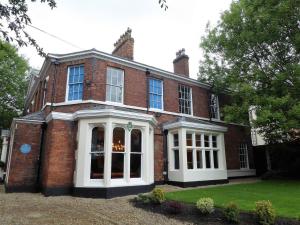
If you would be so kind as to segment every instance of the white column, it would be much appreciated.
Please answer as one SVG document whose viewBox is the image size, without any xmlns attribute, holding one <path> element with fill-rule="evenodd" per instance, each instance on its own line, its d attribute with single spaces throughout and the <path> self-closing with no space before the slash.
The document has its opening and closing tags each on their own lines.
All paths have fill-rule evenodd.
<svg viewBox="0 0 300 225">
<path fill-rule="evenodd" d="M 106 124 L 105 137 L 105 153 L 104 172 L 104 186 L 108 187 L 109 186 L 111 185 L 111 164 L 112 150 L 112 146 L 113 130 L 112 123 L 111 119 L 108 119 Z"/>
<path fill-rule="evenodd" d="M 82 120 L 79 120 L 78 125 L 78 147 L 76 151 L 76 155 L 75 157 L 76 161 L 75 176 L 74 181 L 75 187 L 83 187 L 87 185 L 89 178 L 90 163 L 89 161 L 90 159 L 88 153 L 85 151 L 90 151 L 90 148 L 87 147 L 90 146 L 91 139 L 89 138 L 90 130 L 89 132 L 89 127 L 87 122 Z"/>
<path fill-rule="evenodd" d="M 2 144 L 1 159 L 2 162 L 6 163 L 7 154 L 8 140 L 8 136 L 2 136 L 3 141 Z"/>
<path fill-rule="evenodd" d="M 186 153 L 187 155 L 186 148 L 186 130 L 185 128 L 181 128 L 178 130 L 179 142 L 179 159 L 180 167 L 181 179 L 183 182 L 185 178 L 185 174 L 187 173 L 187 158 Z"/>
<path fill-rule="evenodd" d="M 130 133 L 126 127 L 125 129 L 125 144 L 124 161 L 124 178 L 125 182 L 129 183 L 130 181 L 130 161 L 131 143 L 131 131 Z"/>
<path fill-rule="evenodd" d="M 141 167 L 142 169 L 142 177 L 146 183 L 150 183 L 152 174 L 151 168 L 152 169 L 151 163 L 154 164 L 153 158 L 153 154 L 152 149 L 151 150 L 153 144 L 151 145 L 152 138 L 149 133 L 149 125 L 145 126 L 142 131 L 143 139 L 142 137 L 143 149 L 143 159 Z"/>
<path fill-rule="evenodd" d="M 227 170 L 226 159 L 225 143 L 224 137 L 224 133 L 220 133 L 219 137 L 221 146 L 220 152 L 221 151 L 219 155 L 220 169 L 222 169 Z"/>
</svg>

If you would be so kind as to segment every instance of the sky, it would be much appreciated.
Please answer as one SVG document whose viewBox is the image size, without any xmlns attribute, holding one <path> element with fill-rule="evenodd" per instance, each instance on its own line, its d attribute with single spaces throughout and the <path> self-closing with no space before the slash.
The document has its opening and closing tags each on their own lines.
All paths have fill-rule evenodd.
<svg viewBox="0 0 300 225">
<path fill-rule="evenodd" d="M 46 53 L 67 53 L 95 48 L 98 50 L 109 53 L 113 52 L 113 45 L 129 26 L 132 30 L 132 36 L 135 40 L 134 47 L 134 60 L 138 62 L 173 72 L 173 61 L 179 49 L 185 48 L 186 53 L 189 57 L 190 71 L 190 77 L 197 79 L 199 61 L 203 55 L 199 46 L 201 37 L 205 35 L 206 25 L 209 21 L 211 25 L 215 25 L 220 18 L 222 11 L 229 9 L 231 0 L 167 0 L 168 7 L 167 12 L 159 7 L 158 0 L 56 0 L 58 6 L 52 10 L 45 4 L 37 2 L 33 3 L 29 3 L 29 9 L 28 13 L 31 19 L 32 25 L 73 44 L 77 47 L 67 44 L 37 30 L 32 28 L 27 28 L 27 30 L 37 41 Z M 20 53 L 28 59 L 31 66 L 35 68 L 40 69 L 44 60 L 38 55 L 33 47 L 24 47 L 20 49 Z"/>
</svg>

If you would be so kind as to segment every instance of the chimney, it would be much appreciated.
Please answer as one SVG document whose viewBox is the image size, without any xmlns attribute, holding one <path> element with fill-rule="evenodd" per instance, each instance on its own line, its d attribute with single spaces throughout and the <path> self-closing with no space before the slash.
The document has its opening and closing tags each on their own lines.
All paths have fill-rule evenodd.
<svg viewBox="0 0 300 225">
<path fill-rule="evenodd" d="M 112 54 L 117 56 L 126 58 L 132 60 L 133 60 L 133 56 L 134 40 L 131 36 L 131 33 L 132 31 L 129 27 L 126 32 L 122 35 L 121 35 L 119 39 L 114 45 L 115 49 L 113 50 Z"/>
<path fill-rule="evenodd" d="M 185 49 L 183 48 L 176 53 L 176 57 L 173 61 L 174 69 L 174 73 L 182 75 L 189 77 L 189 58 L 185 53 Z"/>
</svg>

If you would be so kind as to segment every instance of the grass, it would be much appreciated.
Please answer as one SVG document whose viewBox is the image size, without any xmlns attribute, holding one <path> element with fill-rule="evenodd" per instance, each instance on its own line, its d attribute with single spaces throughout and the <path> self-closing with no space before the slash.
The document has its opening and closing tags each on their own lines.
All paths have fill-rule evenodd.
<svg viewBox="0 0 300 225">
<path fill-rule="evenodd" d="M 195 204 L 198 199 L 204 197 L 209 197 L 214 200 L 216 207 L 221 207 L 230 202 L 235 202 L 242 211 L 253 211 L 255 207 L 255 202 L 261 200 L 270 200 L 272 203 L 277 215 L 282 217 L 297 218 L 300 216 L 300 181 L 281 181 L 259 181 L 255 183 L 241 184 L 230 185 L 214 187 L 202 188 L 179 191 L 166 193 L 167 199 L 172 200 Z"/>
</svg>

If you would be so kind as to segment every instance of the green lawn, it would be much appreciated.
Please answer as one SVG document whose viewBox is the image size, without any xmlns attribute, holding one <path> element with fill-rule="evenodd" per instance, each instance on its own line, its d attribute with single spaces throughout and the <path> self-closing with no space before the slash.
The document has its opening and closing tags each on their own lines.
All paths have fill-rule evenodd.
<svg viewBox="0 0 300 225">
<path fill-rule="evenodd" d="M 217 207 L 221 207 L 232 201 L 236 203 L 241 210 L 248 211 L 254 210 L 256 201 L 261 200 L 270 200 L 274 207 L 278 216 L 294 218 L 298 218 L 300 215 L 300 181 L 261 181 L 254 183 L 229 185 L 216 187 L 212 187 L 170 192 L 166 194 L 167 199 L 171 200 L 175 200 L 187 203 L 195 203 L 200 197 L 209 197 L 213 199 Z"/>
</svg>

